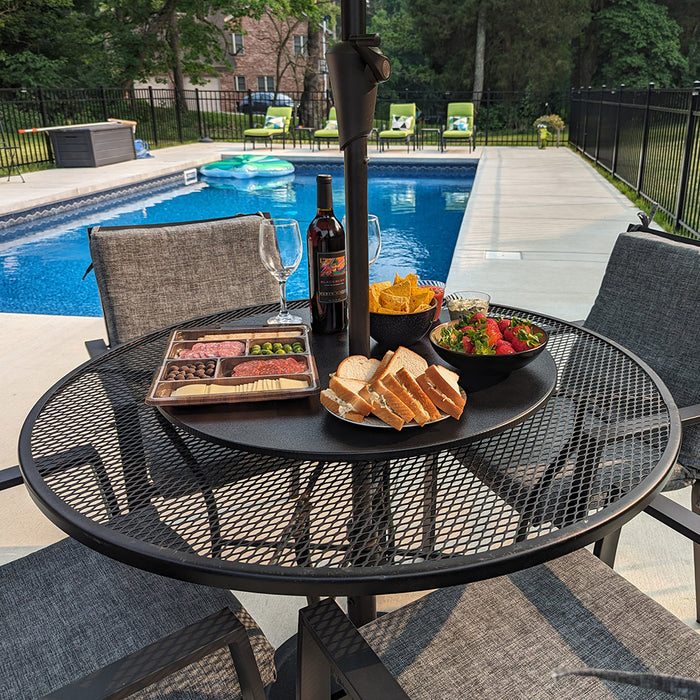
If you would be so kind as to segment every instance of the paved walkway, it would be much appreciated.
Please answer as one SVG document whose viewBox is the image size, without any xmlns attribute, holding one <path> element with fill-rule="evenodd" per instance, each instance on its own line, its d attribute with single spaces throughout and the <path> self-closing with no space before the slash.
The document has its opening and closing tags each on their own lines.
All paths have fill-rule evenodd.
<svg viewBox="0 0 700 700">
<path fill-rule="evenodd" d="M 442 155 L 434 147 L 406 155 L 400 148 L 380 154 L 370 147 L 370 158 L 480 158 L 475 186 L 466 211 L 447 282 L 449 290 L 480 289 L 490 292 L 495 301 L 571 319 L 584 318 L 593 302 L 609 254 L 618 233 L 637 218 L 632 204 L 569 149 L 499 148 L 478 149 L 472 154 L 455 147 Z M 15 465 L 17 441 L 22 421 L 38 398 L 56 381 L 87 358 L 82 341 L 105 336 L 102 319 L 88 318 L 0 314 L 0 365 L 5 368 L 0 420 L 0 465 Z M 95 168 L 54 170 L 25 174 L 26 184 L 14 176 L 10 182 L 0 181 L 0 215 L 184 170 L 218 159 L 222 154 L 241 152 L 240 144 L 198 144 L 155 151 L 154 158 Z M 643 514 L 624 528 L 616 569 L 690 625 L 695 617 L 692 584 L 692 550 L 689 543 Z M 60 539 L 64 534 L 49 523 L 32 503 L 22 487 L 0 494 L 0 559 Z M 279 643 L 295 630 L 295 611 L 304 601 L 245 593 L 240 596 L 275 644 Z M 286 157 L 341 158 L 336 148 L 313 153 L 307 148 L 283 151 Z M 690 500 L 687 490 L 673 495 L 686 504 Z M 391 608 L 396 598 L 388 598 L 383 605 Z M 272 153 L 284 155 L 278 147 Z"/>
</svg>

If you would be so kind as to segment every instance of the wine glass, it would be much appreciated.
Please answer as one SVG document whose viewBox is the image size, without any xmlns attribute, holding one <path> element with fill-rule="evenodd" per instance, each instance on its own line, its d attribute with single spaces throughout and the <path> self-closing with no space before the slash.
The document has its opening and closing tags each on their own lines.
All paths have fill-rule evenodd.
<svg viewBox="0 0 700 700">
<path fill-rule="evenodd" d="M 368 260 L 370 268 L 378 258 L 381 251 L 381 231 L 379 221 L 377 216 L 369 213 L 368 218 Z M 342 224 L 343 228 L 347 231 L 346 221 L 347 217 L 343 215 Z"/>
<path fill-rule="evenodd" d="M 265 267 L 279 283 L 280 291 L 280 310 L 277 315 L 266 320 L 268 324 L 298 324 L 304 322 L 301 317 L 290 314 L 287 307 L 286 292 L 286 281 L 297 268 L 302 257 L 302 240 L 298 223 L 295 219 L 265 219 L 260 223 L 259 240 L 259 250 L 261 261 Z"/>
</svg>

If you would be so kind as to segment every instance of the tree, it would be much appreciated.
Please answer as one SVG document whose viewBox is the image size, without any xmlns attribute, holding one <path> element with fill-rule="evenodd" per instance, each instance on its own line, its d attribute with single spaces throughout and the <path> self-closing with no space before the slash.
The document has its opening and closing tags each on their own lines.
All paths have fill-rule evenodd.
<svg viewBox="0 0 700 700">
<path fill-rule="evenodd" d="M 650 0 L 614 0 L 595 15 L 590 30 L 598 39 L 597 65 L 591 82 L 597 85 L 605 84 L 612 85 L 623 83 L 630 87 L 643 87 L 654 81 L 658 87 L 672 87 L 679 84 L 682 76 L 687 69 L 687 61 L 681 53 L 680 44 L 681 31 L 677 22 L 670 17 L 667 8 Z"/>
</svg>

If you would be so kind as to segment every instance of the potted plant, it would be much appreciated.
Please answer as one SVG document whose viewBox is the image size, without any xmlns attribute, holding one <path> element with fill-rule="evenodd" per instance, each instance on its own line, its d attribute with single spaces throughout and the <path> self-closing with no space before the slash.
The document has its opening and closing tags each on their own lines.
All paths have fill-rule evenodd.
<svg viewBox="0 0 700 700">
<path fill-rule="evenodd" d="M 532 125 L 538 130 L 538 148 L 546 148 L 546 143 L 552 132 L 556 132 L 557 144 L 559 147 L 561 131 L 565 128 L 564 120 L 557 114 L 541 115 Z"/>
</svg>

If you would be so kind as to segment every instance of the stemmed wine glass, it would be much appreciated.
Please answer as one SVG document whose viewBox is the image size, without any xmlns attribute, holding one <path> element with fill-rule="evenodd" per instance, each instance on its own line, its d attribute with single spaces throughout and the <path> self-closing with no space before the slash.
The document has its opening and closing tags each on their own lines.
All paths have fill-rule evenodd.
<svg viewBox="0 0 700 700">
<path fill-rule="evenodd" d="M 295 219 L 266 219 L 261 222 L 259 234 L 259 252 L 262 262 L 265 267 L 279 283 L 280 291 L 280 310 L 277 315 L 268 319 L 267 324 L 298 324 L 304 322 L 301 317 L 290 314 L 287 307 L 286 292 L 286 281 L 297 268 L 302 257 L 302 240 L 298 223 Z"/>
<path fill-rule="evenodd" d="M 368 218 L 368 261 L 370 267 L 378 258 L 381 251 L 381 231 L 379 221 L 377 216 L 369 213 Z M 343 228 L 347 231 L 346 221 L 347 217 L 343 216 L 342 222 Z"/>
</svg>

